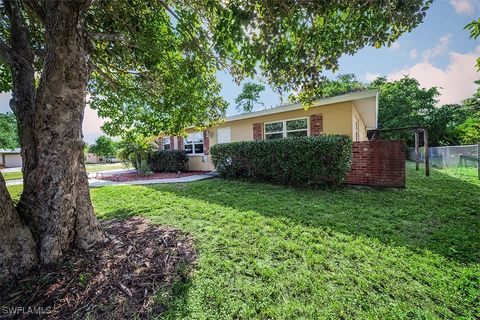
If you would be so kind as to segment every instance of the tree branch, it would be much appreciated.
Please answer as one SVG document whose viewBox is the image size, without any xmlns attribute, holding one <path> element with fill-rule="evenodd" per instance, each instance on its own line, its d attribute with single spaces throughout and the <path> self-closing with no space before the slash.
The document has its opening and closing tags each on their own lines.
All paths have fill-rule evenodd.
<svg viewBox="0 0 480 320">
<path fill-rule="evenodd" d="M 116 90 L 117 89 L 119 85 L 118 84 L 109 74 L 104 71 L 99 67 L 92 62 L 90 62 L 92 69 L 95 71 L 111 85 L 114 90 Z"/>
<path fill-rule="evenodd" d="M 35 0 L 23 0 L 27 8 L 28 8 L 37 15 L 41 22 L 45 24 L 45 21 L 46 17 L 45 12 L 40 3 Z"/>
<path fill-rule="evenodd" d="M 124 42 L 127 40 L 123 35 L 117 34 L 108 34 L 92 32 L 89 32 L 88 35 L 91 39 L 95 40 L 104 41 L 108 41 L 113 42 L 120 41 Z"/>
</svg>

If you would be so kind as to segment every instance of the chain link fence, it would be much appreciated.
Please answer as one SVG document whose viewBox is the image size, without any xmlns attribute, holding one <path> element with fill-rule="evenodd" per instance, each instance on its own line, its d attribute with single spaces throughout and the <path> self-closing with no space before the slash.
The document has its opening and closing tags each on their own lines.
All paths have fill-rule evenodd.
<svg viewBox="0 0 480 320">
<path fill-rule="evenodd" d="M 428 148 L 430 163 L 433 166 L 441 168 L 478 168 L 479 165 L 478 160 L 479 145 L 463 145 L 459 146 L 433 147 Z M 415 157 L 414 148 L 409 148 L 407 151 L 407 155 L 409 160 L 415 161 Z M 420 161 L 423 162 L 425 154 L 423 146 L 420 149 Z"/>
</svg>

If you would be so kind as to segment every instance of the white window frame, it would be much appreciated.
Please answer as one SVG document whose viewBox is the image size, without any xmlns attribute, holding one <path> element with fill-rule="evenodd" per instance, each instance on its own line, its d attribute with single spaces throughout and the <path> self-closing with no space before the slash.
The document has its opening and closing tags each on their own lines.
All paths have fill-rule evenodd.
<svg viewBox="0 0 480 320">
<path fill-rule="evenodd" d="M 298 132 L 307 130 L 307 137 L 310 136 L 310 124 L 309 117 L 301 117 L 297 118 L 292 118 L 284 120 L 273 121 L 269 122 L 265 122 L 263 125 L 263 139 L 266 140 L 267 138 L 266 139 L 267 134 L 275 134 L 282 133 L 284 139 L 285 137 L 286 139 L 288 131 L 289 132 Z M 287 130 L 287 122 L 294 120 L 306 120 L 307 124 L 307 128 L 303 129 Z M 284 129 L 281 131 L 271 132 L 267 133 L 266 130 L 266 125 L 269 124 L 275 123 L 279 123 L 280 122 L 284 123 L 283 124 L 282 128 Z"/>
<path fill-rule="evenodd" d="M 167 150 L 171 150 L 172 139 L 169 138 L 171 137 L 163 137 L 162 140 L 162 150 Z M 166 144 L 167 145 L 170 147 L 167 149 L 165 148 Z M 165 142 L 168 138 L 169 143 L 165 143 Z"/>
<path fill-rule="evenodd" d="M 186 150 L 186 145 L 191 145 L 192 145 L 192 153 L 187 153 L 187 156 L 203 156 L 204 154 L 204 143 L 205 143 L 204 139 L 203 132 L 193 132 L 189 134 L 189 136 L 195 134 L 201 134 L 202 136 L 202 152 L 200 153 L 196 153 L 195 150 L 195 145 L 199 145 L 201 143 L 195 143 L 193 140 L 195 139 L 192 139 L 192 143 L 189 143 L 187 144 L 186 139 L 187 138 L 183 138 L 183 149 Z"/>
</svg>

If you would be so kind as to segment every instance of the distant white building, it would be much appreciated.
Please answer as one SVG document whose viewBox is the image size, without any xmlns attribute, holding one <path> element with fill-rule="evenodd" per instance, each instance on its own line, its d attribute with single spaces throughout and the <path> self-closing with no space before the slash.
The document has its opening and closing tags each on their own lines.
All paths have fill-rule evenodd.
<svg viewBox="0 0 480 320">
<path fill-rule="evenodd" d="M 16 148 L 18 149 L 0 149 L 0 167 L 4 167 L 8 168 L 13 167 L 21 167 L 22 165 L 22 160 L 20 152 L 20 148 Z"/>
</svg>

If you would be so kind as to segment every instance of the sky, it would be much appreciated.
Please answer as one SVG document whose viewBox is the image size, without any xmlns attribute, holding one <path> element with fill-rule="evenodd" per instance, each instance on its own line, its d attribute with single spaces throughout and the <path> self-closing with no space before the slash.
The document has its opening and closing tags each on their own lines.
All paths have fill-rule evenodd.
<svg viewBox="0 0 480 320">
<path fill-rule="evenodd" d="M 391 80 L 397 80 L 405 75 L 409 75 L 417 79 L 423 87 L 429 87 L 436 86 L 440 88 L 441 95 L 439 99 L 439 105 L 450 103 L 459 103 L 473 94 L 475 88 L 474 81 L 480 78 L 480 73 L 476 72 L 475 63 L 476 58 L 480 56 L 480 41 L 470 39 L 467 31 L 463 29 L 466 24 L 480 17 L 480 0 L 436 0 L 431 6 L 423 23 L 410 33 L 402 35 L 390 48 L 383 48 L 377 49 L 370 47 L 361 50 L 352 56 L 345 56 L 341 58 L 339 71 L 333 77 L 339 74 L 354 73 L 361 80 L 366 82 L 374 80 L 377 76 L 385 76 Z M 236 114 L 234 100 L 241 91 L 241 86 L 236 85 L 231 76 L 224 72 L 218 72 L 217 77 L 222 86 L 222 95 L 230 105 L 227 111 L 227 116 Z M 92 109 L 87 106 L 84 118 L 83 128 L 85 141 L 92 144 L 98 136 L 103 135 L 100 128 L 103 122 Z M 265 107 L 272 107 L 280 104 L 280 96 L 267 86 L 267 90 L 260 96 Z M 0 97 L 0 112 L 11 111 L 8 104 L 10 93 L 2 93 Z"/>
</svg>

